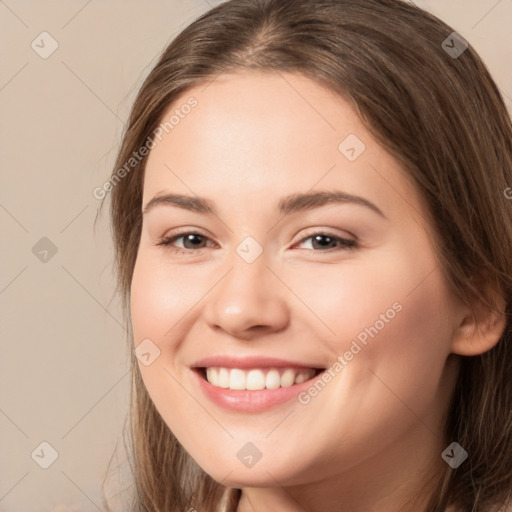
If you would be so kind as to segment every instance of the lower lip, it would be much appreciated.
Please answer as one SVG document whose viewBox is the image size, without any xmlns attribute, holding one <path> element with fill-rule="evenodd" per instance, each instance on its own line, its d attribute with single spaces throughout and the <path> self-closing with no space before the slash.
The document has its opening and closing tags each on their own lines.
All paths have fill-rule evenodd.
<svg viewBox="0 0 512 512">
<path fill-rule="evenodd" d="M 207 381 L 197 370 L 192 370 L 204 394 L 215 404 L 224 408 L 241 412 L 259 412 L 267 410 L 290 401 L 297 398 L 298 394 L 307 389 L 321 374 L 316 375 L 307 381 L 287 387 L 282 387 L 275 389 L 267 389 L 251 391 L 247 390 L 233 390 L 214 386 Z"/>
</svg>

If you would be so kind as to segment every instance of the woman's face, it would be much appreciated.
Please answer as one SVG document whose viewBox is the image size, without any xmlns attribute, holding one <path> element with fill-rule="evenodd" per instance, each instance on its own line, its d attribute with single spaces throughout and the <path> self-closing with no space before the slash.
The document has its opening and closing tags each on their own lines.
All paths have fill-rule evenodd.
<svg viewBox="0 0 512 512">
<path fill-rule="evenodd" d="M 248 72 L 223 76 L 184 93 L 166 113 L 167 129 L 160 129 L 146 166 L 143 196 L 143 226 L 131 290 L 133 329 L 141 373 L 154 404 L 183 447 L 208 474 L 231 487 L 293 485 L 322 481 L 353 482 L 383 480 L 385 472 L 400 472 L 410 479 L 430 460 L 443 465 L 441 431 L 457 368 L 445 363 L 461 320 L 461 306 L 450 294 L 433 249 L 430 222 L 421 199 L 395 159 L 374 140 L 348 102 L 314 82 L 299 75 Z"/>
</svg>

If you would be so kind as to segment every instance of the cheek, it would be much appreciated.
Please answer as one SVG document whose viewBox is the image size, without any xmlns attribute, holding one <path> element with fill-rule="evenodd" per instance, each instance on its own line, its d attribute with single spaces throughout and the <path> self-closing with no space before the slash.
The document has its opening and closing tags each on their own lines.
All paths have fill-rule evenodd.
<svg viewBox="0 0 512 512">
<path fill-rule="evenodd" d="M 135 345 L 139 345 L 144 340 L 149 339 L 158 347 L 159 355 L 149 366 L 139 363 L 139 367 L 143 381 L 153 403 L 173 432 L 186 439 L 188 435 L 186 430 L 182 432 L 183 426 L 183 418 L 187 416 L 187 411 L 193 404 L 178 382 L 183 382 L 183 374 L 177 372 L 180 340 L 186 337 L 187 321 L 184 317 L 198 300 L 199 291 L 179 280 L 180 272 L 163 264 L 160 257 L 149 251 L 143 250 L 139 252 L 134 270 L 131 287 L 131 317 Z"/>
<path fill-rule="evenodd" d="M 182 274 L 177 267 L 171 268 L 158 258 L 142 250 L 138 256 L 133 275 L 131 289 L 131 313 L 135 344 L 146 338 L 155 339 L 155 342 L 161 344 L 162 340 L 170 340 L 176 337 L 176 333 L 181 332 L 182 325 L 179 321 L 186 313 L 190 311 L 201 296 L 199 288 L 201 288 L 200 280 L 179 279 Z"/>
<path fill-rule="evenodd" d="M 135 343 L 139 343 L 142 339 L 146 338 L 159 337 L 160 333 L 165 327 L 165 315 L 163 314 L 166 307 L 165 302 L 169 301 L 169 292 L 167 289 L 164 294 L 165 283 L 155 278 L 155 273 L 150 271 L 142 265 L 137 265 L 133 277 L 131 291 L 131 312 Z M 167 325 L 168 330 L 172 325 Z"/>
<path fill-rule="evenodd" d="M 446 359 L 450 352 L 452 330 L 450 300 L 444 278 L 432 252 L 402 246 L 392 250 L 375 252 L 375 257 L 350 260 L 335 266 L 319 265 L 317 271 L 288 277 L 294 292 L 303 299 L 315 316 L 307 314 L 307 329 L 314 330 L 315 338 L 320 336 L 331 350 L 331 357 L 346 356 L 347 366 L 342 371 L 344 376 L 339 383 L 344 397 L 345 392 L 359 394 L 363 388 L 376 402 L 382 394 L 391 394 L 386 385 L 410 403 L 418 403 L 418 399 L 430 400 L 437 389 Z"/>
<path fill-rule="evenodd" d="M 308 390 L 310 402 L 300 410 L 302 432 L 321 431 L 319 438 L 339 441 L 327 443 L 320 450 L 317 445 L 304 447 L 304 457 L 319 465 L 318 471 L 326 471 L 322 463 L 323 458 L 333 454 L 333 444 L 339 447 L 337 454 L 347 461 L 369 456 L 400 438 L 420 417 L 428 417 L 432 423 L 443 405 L 438 394 L 444 377 L 445 361 L 450 351 L 451 329 L 451 314 L 449 297 L 442 275 L 433 258 L 426 256 L 422 261 L 410 250 L 401 250 L 383 257 L 381 252 L 378 260 L 364 266 L 361 262 L 323 270 L 315 275 L 315 288 L 310 287 L 313 279 L 306 274 L 294 282 L 298 294 L 310 289 L 306 302 L 320 319 L 334 332 L 323 338 L 332 350 L 334 360 L 344 359 L 343 367 L 334 363 L 330 366 L 333 376 L 326 384 L 318 386 L 319 392 L 312 387 Z M 316 336 L 328 330 L 311 315 L 308 325 L 315 325 Z M 319 417 L 326 418 L 321 427 L 318 421 Z M 330 413 L 329 419 L 325 414 L 326 406 Z"/>
<path fill-rule="evenodd" d="M 327 336 L 338 355 L 352 339 L 377 339 L 382 339 L 382 345 L 412 352 L 418 349 L 429 352 L 446 345 L 446 336 L 451 313 L 449 295 L 439 266 L 425 238 L 419 238 L 363 254 L 336 265 L 320 265 L 314 270 L 297 275 L 294 289 L 331 331 L 332 336 Z M 425 345 L 421 340 L 429 340 Z"/>
<path fill-rule="evenodd" d="M 432 406 L 440 385 L 446 360 L 450 352 L 452 329 L 450 298 L 441 272 L 432 254 L 426 253 L 421 260 L 415 251 L 403 249 L 379 255 L 379 260 L 367 265 L 354 265 L 352 269 L 344 268 L 339 276 L 332 275 L 323 294 L 318 293 L 318 311 L 336 334 L 329 339 L 334 353 L 344 357 L 346 366 L 337 372 L 336 384 L 332 388 L 333 398 L 340 409 L 347 411 L 347 404 L 356 406 L 349 415 L 355 421 L 392 426 L 394 419 L 402 415 L 401 411 L 406 411 L 405 420 L 409 421 L 414 416 L 406 417 L 408 407 L 419 415 Z"/>
</svg>

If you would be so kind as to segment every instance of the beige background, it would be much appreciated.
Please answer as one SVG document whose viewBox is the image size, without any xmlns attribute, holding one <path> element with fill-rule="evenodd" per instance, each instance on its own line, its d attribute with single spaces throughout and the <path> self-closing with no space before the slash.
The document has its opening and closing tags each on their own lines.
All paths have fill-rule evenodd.
<svg viewBox="0 0 512 512">
<path fill-rule="evenodd" d="M 107 180 L 126 117 L 138 87 L 163 48 L 180 29 L 219 1 L 208 0 L 128 1 L 0 1 L 1 64 L 0 93 L 1 166 L 0 217 L 3 238 L 0 283 L 1 330 L 0 389 L 0 511 L 104 511 L 99 491 L 109 459 L 117 443 L 120 449 L 112 464 L 122 471 L 111 479 L 107 494 L 126 497 L 130 481 L 121 474 L 126 465 L 121 433 L 128 406 L 128 353 L 118 300 L 113 297 L 112 248 L 109 236 L 107 208 L 94 225 L 99 204 L 91 192 Z M 512 36 L 510 30 L 512 7 L 511 0 L 419 0 L 415 3 L 443 19 L 475 46 L 485 60 L 512 110 Z M 49 36 L 37 37 L 45 30 L 59 43 L 56 51 L 44 60 L 30 45 L 35 40 L 40 52 L 51 49 Z M 57 459 L 45 470 L 37 464 L 50 461 L 51 450 L 39 444 L 46 440 L 58 453 Z M 39 241 L 46 236 L 58 252 L 48 251 L 48 241 Z"/>
</svg>

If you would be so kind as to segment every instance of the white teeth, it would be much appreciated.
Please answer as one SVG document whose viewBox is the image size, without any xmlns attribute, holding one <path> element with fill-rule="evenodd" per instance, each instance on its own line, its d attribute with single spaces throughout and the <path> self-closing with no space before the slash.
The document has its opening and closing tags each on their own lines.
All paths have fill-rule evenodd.
<svg viewBox="0 0 512 512">
<path fill-rule="evenodd" d="M 315 370 L 311 369 L 295 369 L 291 368 L 281 369 L 253 369 L 247 370 L 218 367 L 210 367 L 206 369 L 206 377 L 209 383 L 217 387 L 235 390 L 252 390 L 275 389 L 282 387 L 289 387 L 295 384 L 299 384 L 312 378 L 315 374 Z"/>
<path fill-rule="evenodd" d="M 245 374 L 242 370 L 238 369 L 232 369 L 230 373 L 229 388 L 235 390 L 242 390 L 246 389 L 246 378 Z"/>
<path fill-rule="evenodd" d="M 218 376 L 218 369 L 213 367 L 210 367 L 206 369 L 206 375 L 208 382 L 217 382 L 219 381 Z"/>
<path fill-rule="evenodd" d="M 225 368 L 219 368 L 218 371 L 218 387 L 225 388 L 229 388 L 230 380 L 230 376 L 229 372 L 230 371 Z"/>
<path fill-rule="evenodd" d="M 281 377 L 281 381 L 280 383 L 281 387 L 288 387 L 293 385 L 295 381 L 296 372 L 294 370 L 290 369 L 286 369 L 282 375 Z"/>
<path fill-rule="evenodd" d="M 250 370 L 247 375 L 246 382 L 246 389 L 251 390 L 261 390 L 265 388 L 265 376 L 262 370 L 254 369 L 256 370 Z"/>
<path fill-rule="evenodd" d="M 274 369 L 272 369 L 267 373 L 266 378 L 266 388 L 269 389 L 276 389 L 280 387 L 280 376 L 278 370 Z"/>
</svg>

